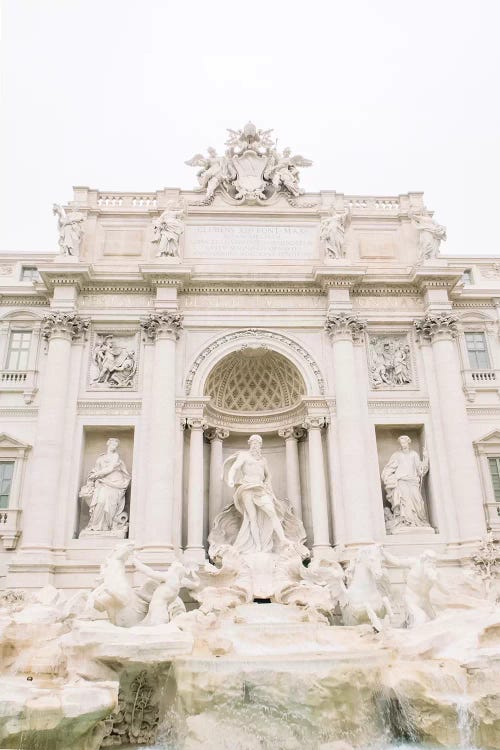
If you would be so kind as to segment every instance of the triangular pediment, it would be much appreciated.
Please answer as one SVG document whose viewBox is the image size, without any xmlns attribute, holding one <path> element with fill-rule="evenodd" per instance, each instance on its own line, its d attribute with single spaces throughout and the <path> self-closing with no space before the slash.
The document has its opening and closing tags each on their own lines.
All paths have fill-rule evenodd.
<svg viewBox="0 0 500 750">
<path fill-rule="evenodd" d="M 488 433 L 483 437 L 473 442 L 477 445 L 497 444 L 500 443 L 500 429 L 496 429 Z"/>
<path fill-rule="evenodd" d="M 11 450 L 15 451 L 20 450 L 30 450 L 31 446 L 14 438 L 6 433 L 0 433 L 0 450 Z"/>
</svg>

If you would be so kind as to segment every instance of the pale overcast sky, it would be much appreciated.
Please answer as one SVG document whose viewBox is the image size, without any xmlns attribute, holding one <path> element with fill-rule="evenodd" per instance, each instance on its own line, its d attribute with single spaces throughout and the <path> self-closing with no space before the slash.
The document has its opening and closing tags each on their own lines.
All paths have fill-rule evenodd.
<svg viewBox="0 0 500 750">
<path fill-rule="evenodd" d="M 331 189 L 350 194 L 392 195 L 423 189 L 427 206 L 435 211 L 435 218 L 448 227 L 447 253 L 500 254 L 498 234 L 500 154 L 500 44 L 500 2 L 496 0 L 378 0 L 278 0 L 262 2 L 172 0 L 3 0 L 1 26 L 2 181 L 0 247 L 4 251 L 56 250 L 57 237 L 51 203 L 71 200 L 73 184 L 109 190 L 154 190 L 166 186 L 192 188 L 196 173 L 183 162 L 209 145 L 222 149 L 228 127 L 238 129 L 250 118 L 261 128 L 274 128 L 280 143 L 315 161 L 313 167 L 302 171 L 302 185 L 308 190 Z"/>
</svg>

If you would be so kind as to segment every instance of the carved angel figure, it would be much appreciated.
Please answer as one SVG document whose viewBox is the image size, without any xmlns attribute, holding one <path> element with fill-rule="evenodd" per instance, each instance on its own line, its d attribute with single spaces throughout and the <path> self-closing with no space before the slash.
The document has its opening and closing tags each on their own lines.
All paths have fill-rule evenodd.
<svg viewBox="0 0 500 750">
<path fill-rule="evenodd" d="M 82 225 L 86 218 L 83 213 L 76 211 L 66 212 L 64 208 L 58 204 L 53 204 L 53 214 L 58 216 L 59 245 L 62 255 L 77 256 L 79 255 L 83 229 Z"/>
<path fill-rule="evenodd" d="M 126 349 L 114 343 L 113 335 L 109 334 L 98 340 L 94 348 L 92 355 L 93 361 L 98 371 L 98 376 L 94 378 L 93 383 L 98 384 L 106 384 L 113 388 L 128 387 L 132 385 L 135 373 L 137 368 L 134 351 Z"/>
<path fill-rule="evenodd" d="M 421 211 L 409 211 L 408 214 L 411 220 L 415 223 L 419 233 L 419 260 L 422 261 L 435 258 L 438 256 L 441 241 L 445 241 L 447 237 L 445 227 L 439 224 L 429 215 Z"/>
<path fill-rule="evenodd" d="M 264 173 L 264 179 L 270 179 L 275 190 L 279 191 L 281 187 L 286 188 L 294 197 L 298 197 L 303 191 L 299 189 L 298 185 L 299 179 L 299 167 L 307 167 L 312 165 L 312 161 L 306 159 L 300 155 L 291 156 L 291 149 L 286 147 L 280 157 L 279 152 L 273 152 L 270 157 Z"/>
<path fill-rule="evenodd" d="M 337 212 L 333 206 L 330 214 L 321 221 L 320 230 L 320 239 L 324 244 L 327 253 L 329 257 L 335 259 L 344 258 L 346 254 L 344 248 L 344 244 L 346 223 L 349 216 L 349 211 Z"/>
<path fill-rule="evenodd" d="M 163 212 L 153 223 L 153 243 L 157 244 L 158 248 L 157 257 L 174 257 L 178 255 L 180 238 L 184 231 L 184 224 L 181 218 L 184 213 L 184 207 L 176 205 L 174 201 L 170 201 Z"/>
<path fill-rule="evenodd" d="M 212 147 L 207 148 L 208 156 L 206 157 L 201 154 L 197 154 L 189 160 L 184 163 L 189 166 L 198 166 L 202 168 L 197 172 L 198 183 L 202 189 L 206 188 L 207 199 L 211 199 L 214 195 L 216 189 L 226 181 L 231 176 L 232 178 L 236 177 L 236 173 L 225 156 L 218 156 L 216 150 Z"/>
</svg>

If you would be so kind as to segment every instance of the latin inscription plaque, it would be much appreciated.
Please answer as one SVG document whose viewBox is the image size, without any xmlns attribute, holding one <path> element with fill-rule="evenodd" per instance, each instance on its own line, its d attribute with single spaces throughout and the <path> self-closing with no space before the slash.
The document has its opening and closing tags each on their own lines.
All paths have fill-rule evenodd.
<svg viewBox="0 0 500 750">
<path fill-rule="evenodd" d="M 186 227 L 184 257 L 189 258 L 239 259 L 268 259 L 307 260 L 316 258 L 318 254 L 318 224 L 284 226 L 280 225 L 191 225 Z"/>
</svg>

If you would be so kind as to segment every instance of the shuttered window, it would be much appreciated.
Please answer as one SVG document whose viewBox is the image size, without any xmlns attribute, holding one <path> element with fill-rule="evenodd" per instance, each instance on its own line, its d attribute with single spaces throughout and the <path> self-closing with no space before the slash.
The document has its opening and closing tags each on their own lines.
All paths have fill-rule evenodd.
<svg viewBox="0 0 500 750">
<path fill-rule="evenodd" d="M 14 461 L 0 461 L 0 509 L 4 509 L 9 507 L 9 502 L 11 490 L 13 473 L 14 471 Z"/>
</svg>

